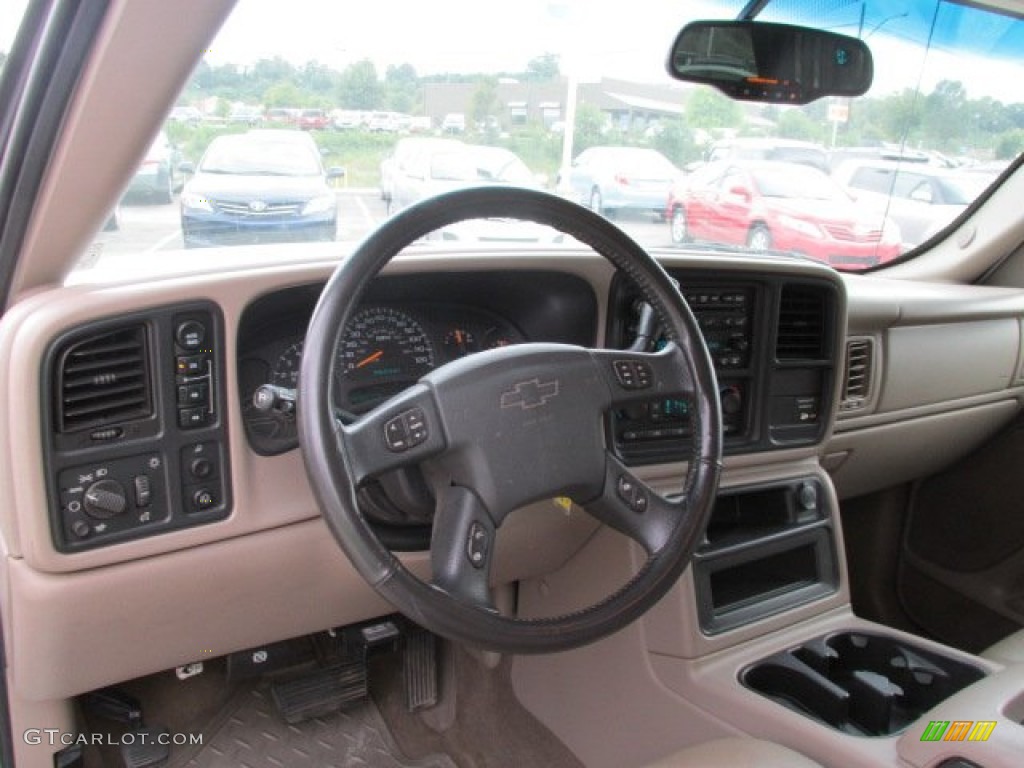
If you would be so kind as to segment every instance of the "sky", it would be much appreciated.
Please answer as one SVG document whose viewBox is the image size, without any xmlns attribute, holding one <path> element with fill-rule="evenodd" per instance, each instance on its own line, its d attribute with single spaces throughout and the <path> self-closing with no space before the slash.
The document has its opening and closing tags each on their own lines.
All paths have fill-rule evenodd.
<svg viewBox="0 0 1024 768">
<path fill-rule="evenodd" d="M 743 0 L 517 0 L 504 6 L 484 0 L 444 0 L 445 13 L 439 15 L 436 3 L 405 0 L 241 0 L 205 56 L 211 64 L 233 63 L 243 65 L 279 54 L 297 65 L 312 60 L 339 69 L 369 57 L 382 75 L 388 66 L 410 62 L 418 73 L 522 71 L 531 59 L 548 52 L 560 53 L 563 72 L 571 71 L 584 81 L 606 76 L 648 82 L 668 82 L 664 64 L 675 33 L 690 18 L 732 18 Z M 975 57 L 949 54 L 947 43 L 966 28 L 971 10 L 946 5 L 935 26 L 937 40 L 926 60 L 908 52 L 907 38 L 926 35 L 934 19 L 934 0 L 908 0 L 917 5 L 908 13 L 900 0 L 812 0 L 813 7 L 842 9 L 829 20 L 835 30 L 864 36 L 876 55 L 875 95 L 920 83 L 927 92 L 942 78 L 961 79 L 971 97 L 987 95 L 1005 101 L 1024 101 L 1024 65 L 1004 63 L 995 74 L 991 63 Z M 979 36 L 989 45 L 1014 58 L 1024 49 L 1024 23 L 993 17 Z M 0 0 L 0 50 L 7 50 L 27 0 Z M 784 20 L 801 0 L 773 0 L 763 16 Z M 172 0 L 183 5 L 204 0 Z"/>
</svg>

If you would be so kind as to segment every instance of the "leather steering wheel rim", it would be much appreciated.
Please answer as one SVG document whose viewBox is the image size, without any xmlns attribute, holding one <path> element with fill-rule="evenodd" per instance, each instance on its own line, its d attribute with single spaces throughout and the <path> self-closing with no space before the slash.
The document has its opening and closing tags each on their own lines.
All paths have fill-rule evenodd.
<svg viewBox="0 0 1024 768">
<path fill-rule="evenodd" d="M 526 189 L 494 186 L 457 190 L 419 203 L 390 218 L 337 267 L 324 288 L 311 319 L 304 346 L 298 390 L 298 433 L 307 473 L 328 526 L 360 575 L 398 611 L 437 634 L 484 648 L 515 653 L 553 652 L 578 647 L 609 635 L 639 617 L 672 587 L 686 568 L 707 524 L 721 471 L 722 427 L 715 372 L 695 319 L 670 277 L 638 244 L 604 218 L 558 196 Z M 405 246 L 437 229 L 469 218 L 514 218 L 550 226 L 590 246 L 625 274 L 655 311 L 668 343 L 658 353 L 634 353 L 532 343 L 486 352 L 444 366 L 348 426 L 340 425 L 332 407 L 335 348 L 372 278 Z M 524 433 L 522 447 L 543 444 L 525 428 L 537 423 L 528 409 L 545 410 L 569 420 L 582 445 L 602 441 L 602 454 L 565 470 L 572 488 L 550 488 L 550 497 L 567 494 L 602 521 L 621 529 L 644 546 L 649 558 L 629 582 L 599 602 L 566 615 L 528 620 L 500 614 L 488 605 L 488 572 L 475 559 L 488 566 L 494 537 L 510 505 L 531 498 L 507 495 L 514 483 L 491 483 L 479 445 L 450 405 L 455 395 L 473 400 L 476 421 Z M 603 413 L 570 412 L 574 401 L 600 408 L 671 393 L 688 399 L 692 435 L 682 496 L 667 498 L 653 493 L 603 446 Z M 376 472 L 421 461 L 451 479 L 435 517 L 432 549 L 433 583 L 418 579 L 381 543 L 357 505 L 358 485 Z M 520 494 L 549 491 L 538 479 L 537 487 Z M 404 442 L 389 437 L 396 423 Z M 490 449 L 499 453 L 507 443 L 491 442 Z M 604 462 L 602 477 L 592 477 L 600 460 Z M 474 479 L 468 484 L 457 480 L 465 471 Z"/>
</svg>

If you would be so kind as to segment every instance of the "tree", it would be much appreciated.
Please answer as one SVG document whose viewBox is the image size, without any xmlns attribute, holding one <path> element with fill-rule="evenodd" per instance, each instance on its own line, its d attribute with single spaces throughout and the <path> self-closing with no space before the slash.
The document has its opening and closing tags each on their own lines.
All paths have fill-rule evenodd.
<svg viewBox="0 0 1024 768">
<path fill-rule="evenodd" d="M 661 123 L 661 129 L 654 138 L 654 147 L 678 166 L 682 167 L 689 163 L 700 159 L 701 152 L 695 140 L 694 132 L 682 118 L 672 118 Z"/>
<path fill-rule="evenodd" d="M 265 90 L 262 97 L 262 103 L 267 107 L 298 107 L 307 106 L 307 102 L 304 98 L 305 94 L 293 82 L 282 81 L 276 83 Z"/>
<path fill-rule="evenodd" d="M 966 90 L 960 81 L 943 80 L 938 83 L 933 91 L 924 98 L 924 107 L 923 126 L 926 139 L 935 149 L 948 150 L 958 150 L 961 143 L 968 133 L 969 113 Z"/>
<path fill-rule="evenodd" d="M 588 147 L 601 144 L 608 124 L 608 120 L 605 114 L 595 105 L 586 103 L 578 104 L 576 113 L 574 137 L 574 149 L 577 154 Z"/>
<path fill-rule="evenodd" d="M 699 88 L 694 90 L 687 101 L 686 108 L 686 120 L 693 127 L 711 131 L 737 127 L 741 124 L 743 116 L 742 110 L 738 104 L 712 88 Z"/>
<path fill-rule="evenodd" d="M 1024 130 L 1013 130 L 1005 133 L 997 140 L 995 148 L 995 158 L 998 160 L 1011 160 L 1015 158 L 1022 152 L 1024 152 Z"/>
<path fill-rule="evenodd" d="M 549 52 L 532 59 L 528 62 L 524 79 L 532 81 L 550 81 L 560 76 L 560 59 L 558 55 Z"/>
<path fill-rule="evenodd" d="M 492 77 L 480 79 L 470 101 L 470 116 L 477 125 L 482 125 L 489 116 L 493 116 L 497 108 L 497 79 Z"/>
<path fill-rule="evenodd" d="M 812 120 L 803 110 L 791 108 L 783 111 L 778 120 L 778 134 L 781 138 L 820 142 L 824 139 L 822 123 Z"/>
<path fill-rule="evenodd" d="M 365 59 L 348 66 L 341 76 L 338 91 L 339 102 L 343 108 L 369 110 L 378 108 L 382 102 L 383 89 L 374 64 L 371 60 Z"/>
<path fill-rule="evenodd" d="M 415 70 L 410 64 L 406 63 L 398 66 L 389 65 L 386 71 L 384 81 L 385 103 L 391 110 L 404 113 L 412 113 L 420 102 L 420 94 L 419 81 Z"/>
</svg>

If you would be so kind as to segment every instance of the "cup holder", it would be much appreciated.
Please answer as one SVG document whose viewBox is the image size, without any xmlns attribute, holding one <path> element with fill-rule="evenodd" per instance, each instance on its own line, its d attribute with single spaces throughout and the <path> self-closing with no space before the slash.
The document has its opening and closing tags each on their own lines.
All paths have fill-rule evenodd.
<svg viewBox="0 0 1024 768">
<path fill-rule="evenodd" d="M 982 669 L 887 636 L 867 633 L 844 632 L 815 638 L 804 645 L 767 657 L 741 672 L 742 684 L 784 705 L 847 733 L 865 736 L 883 736 L 899 732 L 935 705 L 984 676 Z"/>
</svg>

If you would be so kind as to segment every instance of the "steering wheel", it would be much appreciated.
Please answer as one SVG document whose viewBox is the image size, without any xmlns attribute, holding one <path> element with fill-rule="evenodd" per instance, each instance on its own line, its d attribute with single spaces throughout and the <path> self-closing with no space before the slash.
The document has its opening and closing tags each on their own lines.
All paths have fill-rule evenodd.
<svg viewBox="0 0 1024 768">
<path fill-rule="evenodd" d="M 511 187 L 480 187 L 455 191 L 421 202 L 390 218 L 337 267 L 321 294 L 306 334 L 298 392 L 299 437 L 306 469 L 329 528 L 362 577 L 401 613 L 437 634 L 488 649 L 517 653 L 554 652 L 587 644 L 628 625 L 662 597 L 683 573 L 707 524 L 721 469 L 721 416 L 713 367 L 694 317 L 669 276 L 638 244 L 601 216 L 553 194 Z M 342 333 L 372 278 L 405 246 L 439 228 L 470 218 L 513 218 L 551 226 L 592 247 L 625 273 L 657 314 L 667 342 L 658 352 L 623 351 L 534 342 L 476 353 L 433 370 L 414 385 L 348 424 L 339 422 L 332 406 L 334 353 Z M 639 543 L 648 559 L 628 583 L 599 602 L 567 615 L 532 620 L 503 615 L 493 608 L 489 575 L 497 531 L 511 511 L 532 501 L 568 495 L 591 514 Z M 682 493 L 663 497 L 634 475 L 605 444 L 604 415 L 609 409 L 659 398 L 686 399 L 690 405 L 692 436 Z M 357 491 L 367 480 L 388 471 L 419 464 L 437 499 L 430 549 L 431 583 L 418 579 L 379 540 L 357 504 Z"/>
</svg>

